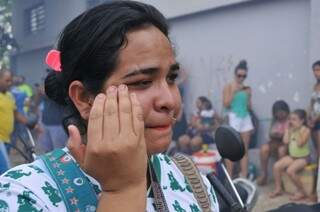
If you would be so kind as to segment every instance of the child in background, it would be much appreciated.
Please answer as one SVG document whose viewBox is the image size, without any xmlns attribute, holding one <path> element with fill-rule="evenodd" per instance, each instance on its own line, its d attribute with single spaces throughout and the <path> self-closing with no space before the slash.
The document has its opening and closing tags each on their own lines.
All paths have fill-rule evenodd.
<svg viewBox="0 0 320 212">
<path fill-rule="evenodd" d="M 268 163 L 270 156 L 274 156 L 279 159 L 286 155 L 287 150 L 287 146 L 283 142 L 283 137 L 286 130 L 288 126 L 288 119 L 290 111 L 288 104 L 283 100 L 279 100 L 274 103 L 272 107 L 272 114 L 273 116 L 271 126 L 270 125 L 269 142 L 261 146 L 260 151 L 261 173 L 257 180 L 257 185 L 265 185 L 267 182 L 267 178 L 268 174 L 267 171 L 268 167 Z"/>
<path fill-rule="evenodd" d="M 213 139 L 213 134 L 215 130 L 218 126 L 220 121 L 219 122 L 220 119 L 218 115 L 214 109 L 210 100 L 206 98 L 206 99 L 203 104 L 203 108 L 200 113 L 199 119 L 200 123 L 198 129 L 199 133 L 201 136 L 203 140 L 204 144 L 211 144 L 214 142 Z"/>
<path fill-rule="evenodd" d="M 289 123 L 289 128 L 285 132 L 283 142 L 288 145 L 289 155 L 282 158 L 274 164 L 273 169 L 273 173 L 275 181 L 275 187 L 274 191 L 270 195 L 271 199 L 282 194 L 281 181 L 281 177 L 282 173 L 286 168 L 286 173 L 297 189 L 297 192 L 290 197 L 290 200 L 296 201 L 304 199 L 306 197 L 306 193 L 297 173 L 300 171 L 308 164 L 310 153 L 308 142 L 310 138 L 310 129 L 306 125 L 306 114 L 305 110 L 298 109 L 290 114 Z"/>
<path fill-rule="evenodd" d="M 216 127 L 218 123 L 219 118 L 217 114 L 213 108 L 210 100 L 207 97 L 201 96 L 197 98 L 196 105 L 196 110 L 191 118 L 191 120 L 188 128 L 186 134 L 179 137 L 178 142 L 178 148 L 180 152 L 187 154 L 191 154 L 198 151 L 202 149 L 203 144 L 214 144 L 213 136 L 213 132 Z"/>
</svg>

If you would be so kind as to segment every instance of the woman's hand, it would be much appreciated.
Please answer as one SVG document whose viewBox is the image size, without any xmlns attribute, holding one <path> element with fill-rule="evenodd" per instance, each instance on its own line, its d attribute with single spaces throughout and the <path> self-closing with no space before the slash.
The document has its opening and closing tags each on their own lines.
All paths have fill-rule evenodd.
<svg viewBox="0 0 320 212">
<path fill-rule="evenodd" d="M 310 138 L 310 129 L 306 127 L 303 127 L 301 131 L 301 141 L 300 139 L 297 143 L 299 147 L 303 147 L 306 143 L 307 144 Z"/>
<path fill-rule="evenodd" d="M 309 117 L 307 121 L 307 123 L 308 127 L 313 128 L 314 128 L 315 124 L 317 120 L 311 117 Z"/>
<path fill-rule="evenodd" d="M 113 86 L 108 88 L 106 94 L 100 94 L 96 97 L 90 112 L 87 135 L 88 141 L 86 146 L 82 144 L 79 132 L 73 125 L 69 127 L 70 138 L 68 144 L 68 146 L 72 154 L 79 163 L 86 173 L 98 180 L 104 192 L 122 192 L 136 186 L 146 186 L 147 160 L 147 154 L 144 136 L 144 126 L 142 109 L 134 93 L 129 95 L 128 88 L 124 85 L 120 85 L 118 89 Z"/>
<path fill-rule="evenodd" d="M 237 91 L 242 90 L 243 86 L 243 85 L 236 82 L 232 82 L 230 85 L 230 88 L 232 95 L 237 92 Z"/>
<path fill-rule="evenodd" d="M 289 144 L 289 129 L 286 129 L 284 133 L 283 139 L 283 143 L 285 144 Z"/>
</svg>

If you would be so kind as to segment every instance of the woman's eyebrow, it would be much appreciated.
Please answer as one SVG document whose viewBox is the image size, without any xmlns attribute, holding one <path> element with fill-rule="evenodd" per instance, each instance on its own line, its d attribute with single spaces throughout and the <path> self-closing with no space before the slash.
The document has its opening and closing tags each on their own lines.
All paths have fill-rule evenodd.
<svg viewBox="0 0 320 212">
<path fill-rule="evenodd" d="M 145 75 L 155 75 L 158 71 L 160 69 L 156 68 L 144 68 L 146 69 L 141 69 L 129 71 L 130 72 L 123 77 L 121 78 L 124 79 L 134 76 L 142 74 Z"/>
<path fill-rule="evenodd" d="M 142 74 L 143 75 L 148 75 L 152 76 L 158 73 L 159 69 L 160 68 L 153 67 L 149 67 L 151 68 L 145 68 L 129 71 L 129 73 L 125 75 L 122 79 L 126 79 L 134 76 Z M 169 72 L 179 71 L 180 67 L 179 63 L 175 63 L 175 64 L 170 65 L 169 70 Z"/>
</svg>

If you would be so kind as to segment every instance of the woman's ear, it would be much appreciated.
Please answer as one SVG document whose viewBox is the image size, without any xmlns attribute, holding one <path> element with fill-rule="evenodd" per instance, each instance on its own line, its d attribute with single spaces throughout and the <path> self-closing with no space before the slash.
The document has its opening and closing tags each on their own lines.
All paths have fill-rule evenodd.
<svg viewBox="0 0 320 212">
<path fill-rule="evenodd" d="M 68 90 L 69 96 L 70 98 L 84 120 L 88 120 L 92 104 L 92 103 L 90 100 L 90 98 L 83 84 L 79 81 L 73 81 L 69 86 L 69 92 Z"/>
</svg>

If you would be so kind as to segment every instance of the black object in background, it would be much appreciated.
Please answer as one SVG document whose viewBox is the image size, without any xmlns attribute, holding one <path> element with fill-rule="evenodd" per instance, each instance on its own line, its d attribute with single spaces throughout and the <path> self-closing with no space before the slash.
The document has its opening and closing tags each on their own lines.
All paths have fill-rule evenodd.
<svg viewBox="0 0 320 212">
<path fill-rule="evenodd" d="M 293 203 L 289 203 L 284 205 L 276 209 L 268 211 L 269 212 L 319 212 L 320 210 L 320 204 L 311 205 L 299 204 Z"/>
<path fill-rule="evenodd" d="M 240 160 L 243 156 L 245 152 L 244 144 L 238 132 L 237 132 L 232 128 L 226 125 L 222 125 L 216 130 L 215 137 L 217 148 L 222 159 L 228 159 L 232 161 L 236 161 Z M 227 209 L 224 211 L 240 212 L 247 211 L 239 194 L 233 183 L 224 166 L 222 162 L 220 164 L 226 179 L 227 184 L 232 188 L 228 191 L 225 186 L 226 186 L 224 182 L 223 185 L 220 180 L 212 173 L 208 173 L 207 177 L 211 184 L 219 195 L 223 201 L 227 205 Z"/>
<path fill-rule="evenodd" d="M 231 160 L 232 161 L 238 161 L 244 156 L 245 152 L 245 148 L 242 140 L 239 133 L 236 131 L 231 127 L 226 125 L 221 125 L 216 131 L 215 136 L 215 140 L 218 151 L 222 158 Z"/>
</svg>

